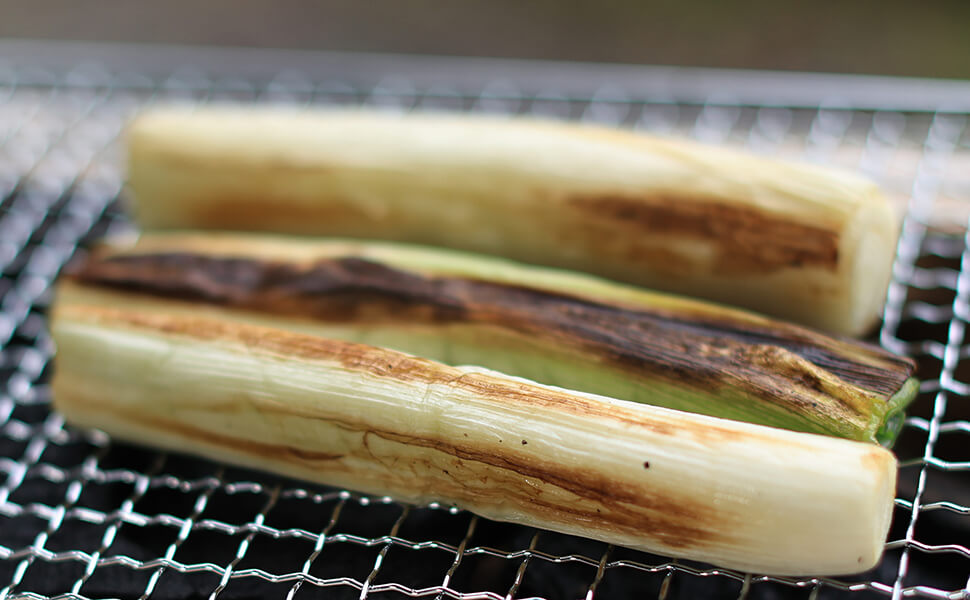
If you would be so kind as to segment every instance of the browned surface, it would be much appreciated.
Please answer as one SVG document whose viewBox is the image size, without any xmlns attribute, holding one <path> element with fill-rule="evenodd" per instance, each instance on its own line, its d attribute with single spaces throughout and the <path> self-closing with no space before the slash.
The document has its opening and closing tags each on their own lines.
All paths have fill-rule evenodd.
<svg viewBox="0 0 970 600">
<path fill-rule="evenodd" d="M 185 202 L 186 212 L 180 216 L 177 225 L 216 230 L 220 229 L 315 234 L 330 232 L 345 232 L 348 226 L 359 227 L 358 223 L 367 223 L 373 219 L 357 207 L 358 203 L 348 202 L 338 198 L 317 198 L 312 204 L 281 198 L 276 199 L 265 196 L 251 197 L 240 195 L 231 197 L 206 197 L 202 200 Z"/>
<path fill-rule="evenodd" d="M 361 443 L 348 446 L 340 452 L 326 452 L 281 444 L 269 444 L 204 428 L 141 411 L 122 409 L 109 401 L 95 400 L 62 388 L 57 400 L 89 415 L 102 411 L 145 428 L 184 439 L 187 444 L 221 448 L 245 463 L 246 456 L 312 471 L 316 480 L 325 483 L 337 473 L 383 481 L 388 494 L 413 493 L 414 486 L 434 488 L 436 496 L 458 502 L 482 503 L 481 488 L 490 487 L 507 501 L 549 523 L 591 522 L 600 532 L 654 539 L 674 549 L 700 548 L 712 542 L 730 543 L 722 525 L 723 516 L 702 499 L 684 497 L 649 484 L 646 475 L 643 484 L 609 478 L 591 468 L 572 468 L 530 455 L 514 444 L 489 446 L 408 432 L 376 429 L 366 421 L 352 422 L 312 413 L 301 415 L 361 434 Z M 401 455 L 373 450 L 369 437 L 373 436 L 410 447 L 430 449 L 452 458 L 425 458 L 419 453 Z M 260 412 L 288 415 L 283 403 L 261 402 Z M 561 494 L 546 494 L 546 485 L 568 492 L 575 497 L 565 502 Z M 351 458 L 365 460 L 372 472 L 361 473 L 359 464 L 344 464 Z M 203 401 L 197 407 L 213 408 Z M 422 479 L 415 483 L 412 474 Z"/>
<path fill-rule="evenodd" d="M 731 381 L 732 386 L 754 385 L 752 392 L 791 396 L 792 379 L 811 392 L 823 389 L 816 372 L 800 366 L 814 364 L 855 385 L 891 396 L 913 372 L 913 363 L 873 346 L 852 342 L 853 351 L 879 363 L 857 365 L 824 336 L 798 327 L 761 328 L 746 322 L 699 317 L 643 306 L 638 308 L 600 303 L 543 290 L 451 277 L 430 277 L 354 257 L 318 261 L 309 267 L 278 262 L 177 253 L 95 257 L 76 267 L 74 276 L 83 284 L 289 316 L 304 315 L 322 321 L 368 323 L 438 323 L 463 322 L 490 325 L 558 346 L 574 347 L 630 373 L 646 373 L 676 381 L 688 380 L 698 388 L 723 384 L 722 374 L 746 373 L 753 381 Z M 771 381 L 775 364 L 787 365 L 789 379 L 780 383 Z M 800 401 L 815 403 L 818 399 L 808 396 Z M 785 361 L 787 354 L 798 355 Z"/>
<path fill-rule="evenodd" d="M 150 416 L 144 411 L 126 411 L 112 405 L 109 410 L 117 416 L 123 415 L 126 419 L 179 435 L 187 440 L 205 440 L 209 443 L 237 453 L 256 455 L 264 459 L 296 464 L 302 467 L 311 469 L 320 468 L 321 463 L 339 460 L 346 455 L 339 453 L 317 451 L 286 444 L 274 444 L 256 441 L 248 437 L 243 438 L 192 425 L 172 419 Z M 72 401 L 82 405 L 86 402 L 75 397 Z M 69 390 L 61 393 L 69 398 L 73 397 Z M 217 406 L 217 411 L 222 412 Z"/>
<path fill-rule="evenodd" d="M 672 275 L 697 271 L 694 260 L 664 246 L 669 235 L 709 242 L 715 248 L 715 259 L 710 272 L 726 275 L 739 274 L 765 274 L 788 268 L 815 267 L 835 271 L 839 268 L 840 224 L 816 224 L 798 223 L 784 216 L 717 200 L 692 199 L 669 193 L 635 197 L 616 195 L 578 195 L 563 199 L 567 210 L 575 211 L 574 226 L 563 232 L 569 239 L 584 238 L 595 255 L 605 251 L 637 264 Z M 316 197 L 313 202 L 295 201 L 286 197 L 209 194 L 183 201 L 179 225 L 207 229 L 352 235 L 356 232 L 373 232 L 383 224 L 360 208 L 360 203 L 340 198 Z M 283 161 L 269 165 L 259 164 L 259 169 L 283 181 L 288 170 L 299 173 L 304 167 Z M 176 152 L 161 159 L 179 169 L 199 170 L 199 159 Z M 628 136 L 616 136 L 621 142 L 630 143 Z M 209 168 L 220 169 L 218 161 Z M 315 164 L 313 170 L 327 169 Z"/>
<path fill-rule="evenodd" d="M 859 439 L 868 437 L 874 411 L 912 374 L 912 363 L 878 349 L 857 344 L 848 355 L 822 336 L 799 328 L 759 328 L 725 319 L 699 319 L 665 310 L 608 305 L 543 290 L 451 277 L 430 277 L 354 257 L 321 260 L 308 265 L 179 253 L 94 256 L 72 270 L 80 285 L 124 292 L 115 302 L 124 302 L 124 294 L 178 300 L 277 315 L 283 318 L 306 317 L 317 321 L 395 327 L 420 325 L 443 328 L 452 324 L 497 328 L 512 344 L 525 344 L 556 357 L 568 349 L 649 386 L 661 381 L 690 393 L 710 396 L 714 415 L 720 401 L 776 406 L 792 415 L 803 415 L 805 428 Z M 310 337 L 284 338 L 285 353 L 300 353 L 303 345 L 328 346 L 331 355 L 350 367 L 400 379 L 443 366 L 392 353 L 380 357 L 364 347 Z M 268 329 L 255 344 L 287 334 Z M 590 386 L 583 391 L 611 394 L 610 390 Z M 861 352 L 868 360 L 853 363 L 855 352 Z M 362 351 L 369 358 L 357 360 Z"/>
<path fill-rule="evenodd" d="M 500 404 L 532 405 L 539 409 L 551 409 L 588 418 L 620 422 L 658 435 L 671 436 L 689 436 L 706 445 L 735 441 L 744 436 L 759 437 L 753 433 L 707 423 L 702 427 L 688 427 L 676 422 L 646 417 L 643 413 L 617 404 L 607 404 L 569 393 L 480 373 L 470 373 L 442 364 L 382 348 L 294 333 L 281 330 L 208 318 L 191 318 L 160 314 L 153 314 L 90 306 L 60 305 L 53 318 L 125 326 L 199 341 L 219 341 L 243 346 L 250 352 L 324 362 L 337 362 L 344 368 L 396 381 L 424 384 L 446 383 L 457 389 L 463 389 Z M 293 411 L 292 407 L 281 407 L 277 409 L 296 416 L 308 417 L 312 415 Z"/>
<path fill-rule="evenodd" d="M 711 271 L 724 275 L 774 272 L 783 268 L 818 267 L 834 271 L 838 268 L 840 232 L 835 226 L 808 225 L 752 208 L 711 201 L 696 200 L 688 201 L 678 196 L 639 198 L 610 195 L 578 196 L 568 199 L 567 204 L 582 213 L 587 236 L 600 235 L 599 243 L 615 248 L 617 240 L 626 242 L 628 258 L 638 258 L 637 251 L 645 246 L 643 240 L 672 235 L 697 239 L 708 242 L 714 247 L 716 258 Z M 648 265 L 665 263 L 653 261 L 654 245 L 646 249 Z"/>
</svg>

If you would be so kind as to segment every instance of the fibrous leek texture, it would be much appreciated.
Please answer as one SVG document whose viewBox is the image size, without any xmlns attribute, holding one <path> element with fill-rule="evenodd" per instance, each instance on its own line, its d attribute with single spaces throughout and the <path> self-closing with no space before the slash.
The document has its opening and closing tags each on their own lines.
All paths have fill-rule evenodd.
<svg viewBox="0 0 970 600">
<path fill-rule="evenodd" d="M 898 219 L 877 186 L 857 176 L 819 167 L 781 162 L 738 152 L 620 130 L 511 117 L 434 114 L 388 114 L 362 110 L 310 110 L 215 106 L 206 108 L 155 108 L 135 119 L 128 132 L 129 182 L 139 223 L 146 228 L 238 229 L 404 241 L 497 255 L 525 262 L 587 272 L 647 287 L 732 304 L 840 334 L 859 335 L 872 328 L 881 313 L 898 236 Z"/>
<path fill-rule="evenodd" d="M 180 451 L 415 503 L 435 501 L 455 504 L 488 518 L 516 522 L 665 554 L 763 573 L 832 575 L 865 570 L 878 562 L 889 525 L 895 487 L 896 461 L 890 452 L 876 445 L 729 421 L 547 386 L 476 367 L 455 367 L 383 348 L 228 319 L 204 310 L 189 314 L 94 303 L 63 292 L 52 314 L 52 330 L 57 346 L 57 366 L 52 384 L 55 406 L 73 424 L 100 428 L 116 438 Z"/>
<path fill-rule="evenodd" d="M 898 432 L 906 405 L 916 393 L 912 362 L 870 344 L 827 336 L 811 330 L 716 305 L 641 290 L 585 276 L 449 251 L 387 243 L 285 239 L 254 235 L 189 233 L 145 235 L 134 247 L 103 247 L 74 268 L 60 290 L 63 301 L 135 307 L 143 311 L 200 314 L 395 349 L 452 365 L 472 364 L 552 385 L 632 401 L 802 431 L 890 444 Z"/>
</svg>

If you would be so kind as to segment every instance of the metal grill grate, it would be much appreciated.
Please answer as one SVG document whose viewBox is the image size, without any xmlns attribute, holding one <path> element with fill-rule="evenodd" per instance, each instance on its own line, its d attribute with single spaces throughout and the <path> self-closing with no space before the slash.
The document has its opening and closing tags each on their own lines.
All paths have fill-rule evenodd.
<svg viewBox="0 0 970 600">
<path fill-rule="evenodd" d="M 731 74 L 732 96 L 713 83 L 725 74 L 639 70 L 637 78 L 588 76 L 588 67 L 468 61 L 468 69 L 438 71 L 417 59 L 301 54 L 299 71 L 289 61 L 264 61 L 247 77 L 221 78 L 220 71 L 178 67 L 190 55 L 115 48 L 43 48 L 9 45 L 21 56 L 0 65 L 0 598 L 12 597 L 234 598 L 355 597 L 505 598 L 722 597 L 777 598 L 895 597 L 970 598 L 970 341 L 965 330 L 970 317 L 970 108 L 935 105 L 913 84 L 789 76 L 782 85 L 755 74 Z M 884 562 L 872 572 L 848 578 L 776 578 L 732 572 L 512 525 L 489 522 L 443 506 L 413 507 L 182 457 L 116 444 L 102 434 L 70 429 L 49 409 L 48 377 L 52 347 L 44 327 L 52 280 L 73 253 L 97 237 L 129 229 L 117 199 L 122 191 L 118 135 L 127 116 L 147 103 L 173 100 L 379 105 L 393 110 L 444 109 L 520 112 L 609 123 L 747 147 L 758 152 L 847 166 L 876 177 L 907 211 L 880 343 L 919 359 L 922 389 L 896 449 L 901 460 L 899 494 Z M 142 72 L 104 60 L 133 52 L 145 62 Z M 793 100 L 791 86 L 808 91 Z M 100 61 L 76 67 L 86 56 Z"/>
</svg>

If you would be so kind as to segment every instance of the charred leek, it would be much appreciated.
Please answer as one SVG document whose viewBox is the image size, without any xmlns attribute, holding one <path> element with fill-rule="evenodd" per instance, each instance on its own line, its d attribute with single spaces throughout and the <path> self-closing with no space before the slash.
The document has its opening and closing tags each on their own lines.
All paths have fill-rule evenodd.
<svg viewBox="0 0 970 600">
<path fill-rule="evenodd" d="M 831 338 L 809 330 L 720 306 L 639 290 L 587 276 L 446 251 L 384 243 L 297 240 L 248 235 L 159 234 L 143 237 L 135 247 L 101 248 L 76 267 L 59 291 L 62 304 L 102 307 L 125 306 L 144 314 L 197 315 L 391 348 L 453 365 L 472 364 L 556 386 L 637 402 L 796 430 L 891 444 L 902 422 L 903 409 L 916 393 L 912 362 L 861 342 Z"/>
<path fill-rule="evenodd" d="M 56 408 L 75 424 L 97 427 L 117 437 L 417 503 L 443 500 L 490 518 L 518 522 L 641 549 L 711 562 L 722 566 L 778 574 L 840 574 L 868 569 L 880 559 L 893 505 L 897 462 L 889 451 L 874 445 L 723 420 L 549 387 L 477 368 L 453 367 L 380 348 L 227 320 L 203 311 L 190 315 L 90 304 L 63 294 L 53 313 L 52 328 L 59 354 L 53 389 Z"/>
<path fill-rule="evenodd" d="M 190 110 L 156 109 L 137 118 L 129 130 L 129 178 L 139 222 L 147 228 L 221 228 L 332 235 L 405 241 L 494 254 L 526 262 L 582 271 L 649 287 L 732 304 L 843 334 L 862 334 L 877 321 L 889 278 L 898 232 L 894 213 L 875 185 L 853 176 L 810 166 L 787 164 L 720 149 L 606 129 L 496 117 L 393 115 L 356 111 L 330 112 L 217 107 Z"/>
</svg>

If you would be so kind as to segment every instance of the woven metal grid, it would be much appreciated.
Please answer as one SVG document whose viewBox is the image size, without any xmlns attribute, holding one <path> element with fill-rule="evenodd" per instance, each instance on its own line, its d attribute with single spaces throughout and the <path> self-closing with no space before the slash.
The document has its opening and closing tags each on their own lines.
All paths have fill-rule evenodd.
<svg viewBox="0 0 970 600">
<path fill-rule="evenodd" d="M 712 88 L 709 100 L 632 94 L 620 80 L 582 93 L 528 90 L 507 80 L 484 78 L 475 86 L 455 86 L 445 74 L 437 84 L 419 85 L 395 73 L 409 59 L 395 59 L 384 76 L 364 83 L 352 77 L 318 79 L 290 68 L 271 78 L 229 79 L 188 66 L 162 75 L 117 71 L 103 64 L 40 69 L 15 61 L 0 65 L 0 516 L 0 598 L 349 597 L 514 598 L 715 597 L 781 598 L 890 597 L 970 598 L 970 342 L 965 329 L 970 317 L 970 129 L 966 112 L 934 110 L 862 110 L 843 98 L 828 106 L 800 107 L 724 100 Z M 901 461 L 898 498 L 884 561 L 870 573 L 844 578 L 779 578 L 740 573 L 611 547 L 595 542 L 481 519 L 446 506 L 406 507 L 386 498 L 370 498 L 198 460 L 115 443 L 102 433 L 72 429 L 48 409 L 52 345 L 44 328 L 52 283 L 65 261 L 95 238 L 132 228 L 124 217 L 119 135 L 126 118 L 148 103 L 218 101 L 377 105 L 391 110 L 444 109 L 526 113 L 607 123 L 747 147 L 753 151 L 845 166 L 876 177 L 907 211 L 879 342 L 918 359 L 922 388 L 896 449 Z"/>
</svg>

